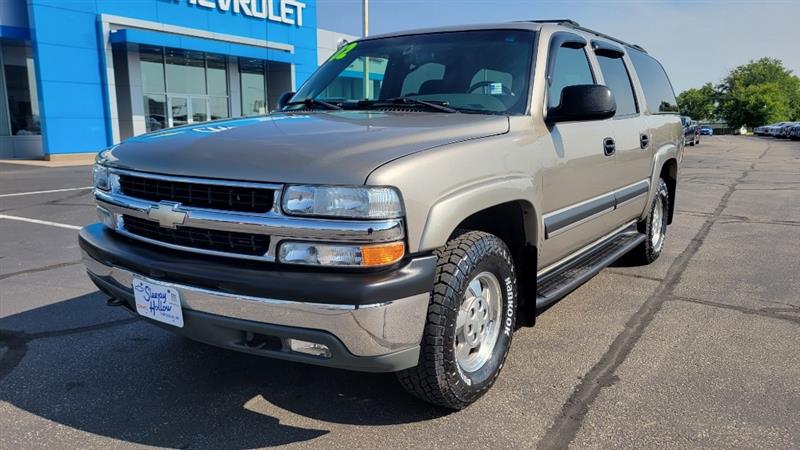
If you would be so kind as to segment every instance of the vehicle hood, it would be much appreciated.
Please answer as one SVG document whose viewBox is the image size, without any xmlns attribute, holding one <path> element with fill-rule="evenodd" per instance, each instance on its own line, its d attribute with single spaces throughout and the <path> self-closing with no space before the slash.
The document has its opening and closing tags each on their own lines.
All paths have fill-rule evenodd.
<svg viewBox="0 0 800 450">
<path fill-rule="evenodd" d="M 112 149 L 107 158 L 109 166 L 163 174 L 235 180 L 286 183 L 363 184 L 374 169 L 392 160 L 438 146 L 509 132 L 508 117 L 487 115 L 412 112 L 406 113 L 384 112 L 343 112 L 284 113 L 265 116 L 219 121 L 164 130 L 130 139 Z"/>
</svg>

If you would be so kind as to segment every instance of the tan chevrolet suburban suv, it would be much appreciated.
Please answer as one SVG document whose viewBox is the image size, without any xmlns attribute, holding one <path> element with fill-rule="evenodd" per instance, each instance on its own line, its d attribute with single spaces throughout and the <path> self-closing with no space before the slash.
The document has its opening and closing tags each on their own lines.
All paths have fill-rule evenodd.
<svg viewBox="0 0 800 450">
<path fill-rule="evenodd" d="M 297 92 L 281 96 L 279 110 L 269 115 L 183 126 L 136 137 L 100 153 L 93 171 L 99 223 L 81 229 L 79 241 L 91 279 L 110 297 L 108 301 L 165 328 L 206 343 L 258 355 L 360 371 L 394 372 L 407 391 L 429 402 L 459 410 L 485 394 L 500 373 L 517 327 L 533 325 L 536 314 L 624 255 L 645 265 L 659 257 L 674 209 L 677 178 L 684 142 L 673 90 L 662 66 L 641 48 L 566 21 L 533 21 L 403 32 L 354 41 L 341 47 Z"/>
</svg>

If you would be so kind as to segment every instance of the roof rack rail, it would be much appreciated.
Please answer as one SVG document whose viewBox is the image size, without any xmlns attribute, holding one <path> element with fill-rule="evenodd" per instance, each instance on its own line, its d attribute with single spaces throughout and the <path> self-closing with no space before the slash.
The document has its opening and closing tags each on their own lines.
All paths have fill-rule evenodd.
<svg viewBox="0 0 800 450">
<path fill-rule="evenodd" d="M 532 20 L 529 22 L 544 23 L 549 23 L 554 24 L 567 25 L 575 27 L 580 27 L 579 23 L 570 19 L 544 19 L 542 20 Z"/>
<path fill-rule="evenodd" d="M 568 19 L 546 19 L 544 20 L 530 20 L 529 22 L 553 24 L 559 25 L 594 34 L 599 37 L 605 38 L 626 46 L 633 48 L 647 54 L 645 49 L 639 45 L 629 43 L 614 37 L 608 35 L 582 26 L 575 21 Z"/>
</svg>

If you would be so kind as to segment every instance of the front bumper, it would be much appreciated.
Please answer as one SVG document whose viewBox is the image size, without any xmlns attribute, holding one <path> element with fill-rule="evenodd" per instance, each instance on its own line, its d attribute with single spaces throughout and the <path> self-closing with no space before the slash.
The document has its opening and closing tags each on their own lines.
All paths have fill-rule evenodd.
<svg viewBox="0 0 800 450">
<path fill-rule="evenodd" d="M 125 301 L 131 310 L 135 310 L 131 281 L 134 276 L 148 278 L 179 290 L 184 317 L 184 328 L 178 328 L 153 322 L 169 330 L 199 341 L 235 350 L 272 357 L 354 370 L 380 372 L 397 371 L 417 365 L 421 340 L 435 268 L 435 260 L 432 256 L 416 258 L 398 268 L 376 273 L 341 273 L 277 269 L 261 263 L 249 263 L 214 257 L 200 257 L 136 242 L 112 232 L 98 223 L 81 229 L 79 241 L 89 276 L 100 289 L 110 296 Z M 330 351 L 330 358 L 290 351 L 289 338 L 326 345 Z M 258 346 L 252 345 L 254 335 L 259 335 Z"/>
</svg>

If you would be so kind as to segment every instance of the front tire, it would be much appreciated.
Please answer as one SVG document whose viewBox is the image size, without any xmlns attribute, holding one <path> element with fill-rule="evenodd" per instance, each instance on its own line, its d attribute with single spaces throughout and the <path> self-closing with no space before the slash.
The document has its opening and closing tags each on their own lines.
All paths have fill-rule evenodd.
<svg viewBox="0 0 800 450">
<path fill-rule="evenodd" d="M 398 380 L 408 392 L 425 401 L 448 408 L 459 410 L 476 401 L 493 385 L 503 366 L 510 347 L 516 320 L 518 304 L 516 274 L 510 251 L 502 240 L 488 233 L 476 231 L 466 231 L 454 238 L 436 252 L 438 259 L 435 282 L 431 295 L 418 366 L 397 373 Z"/>
<path fill-rule="evenodd" d="M 655 261 L 661 254 L 666 236 L 668 218 L 669 216 L 669 190 L 666 183 L 663 179 L 659 178 L 656 188 L 656 192 L 650 207 L 649 212 L 645 219 L 638 224 L 639 232 L 645 234 L 646 240 L 630 252 L 629 256 L 636 262 L 643 265 L 649 264 Z"/>
</svg>

